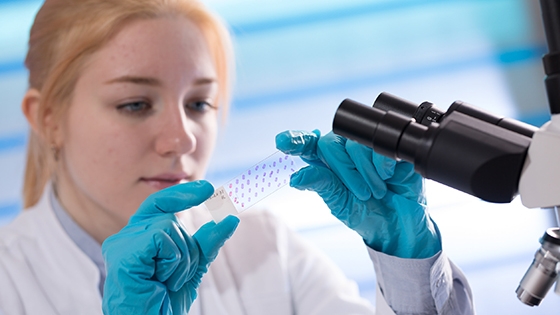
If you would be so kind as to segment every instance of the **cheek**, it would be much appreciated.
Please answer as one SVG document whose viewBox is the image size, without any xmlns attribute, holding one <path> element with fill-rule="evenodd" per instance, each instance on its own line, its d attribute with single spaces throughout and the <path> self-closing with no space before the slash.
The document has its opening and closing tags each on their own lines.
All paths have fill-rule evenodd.
<svg viewBox="0 0 560 315">
<path fill-rule="evenodd" d="M 203 123 L 199 124 L 196 136 L 197 140 L 197 149 L 194 157 L 196 158 L 199 167 L 197 169 L 197 178 L 203 178 L 215 147 L 217 138 L 217 118 L 212 118 L 214 119 L 209 119 Z"/>
<path fill-rule="evenodd" d="M 132 188 L 137 181 L 139 176 L 137 168 L 138 163 L 145 154 L 148 146 L 147 141 L 134 128 L 106 119 L 98 113 L 91 113 L 91 117 L 98 117 L 94 119 L 87 119 L 88 115 L 70 117 L 63 150 L 65 155 L 66 167 L 72 183 L 97 203 L 108 209 L 114 208 L 127 209 L 129 205 L 121 204 L 126 200 L 131 201 L 137 199 Z M 142 200 L 133 202 L 134 205 Z"/>
<path fill-rule="evenodd" d="M 131 163 L 127 163 L 138 149 L 139 143 L 135 138 L 127 135 L 127 131 L 115 124 L 105 124 L 101 122 L 92 120 L 76 120 L 76 124 L 71 127 L 71 132 L 67 133 L 69 136 L 67 148 L 73 160 L 80 161 L 82 167 L 86 170 L 88 169 L 105 172 L 104 170 L 110 171 L 115 168 L 121 168 L 122 171 Z"/>
</svg>

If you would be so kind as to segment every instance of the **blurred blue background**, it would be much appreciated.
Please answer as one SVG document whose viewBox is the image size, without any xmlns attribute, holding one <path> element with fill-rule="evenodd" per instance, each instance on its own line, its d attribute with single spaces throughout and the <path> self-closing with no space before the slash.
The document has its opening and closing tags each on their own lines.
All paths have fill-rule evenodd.
<svg viewBox="0 0 560 315">
<path fill-rule="evenodd" d="M 320 130 L 328 133 L 337 106 L 346 97 L 368 104 L 381 92 L 386 91 L 414 102 L 431 101 L 444 111 L 454 100 L 462 100 L 499 115 L 516 118 L 540 127 L 549 118 L 540 57 L 546 51 L 537 0 L 265 0 L 206 0 L 207 4 L 224 18 L 232 30 L 236 53 L 237 73 L 233 106 L 228 124 L 222 128 L 217 150 L 211 164 L 209 179 L 219 185 L 274 152 L 274 135 L 286 129 Z M 552 214 L 543 209 L 525 209 L 517 199 L 506 205 L 490 204 L 428 180 L 427 191 L 431 212 L 443 235 L 445 252 L 464 270 L 471 282 L 478 314 L 544 314 L 560 310 L 560 297 L 551 292 L 538 308 L 527 307 L 518 301 L 514 292 L 539 245 L 538 240 L 546 228 L 555 224 Z M 27 128 L 19 107 L 21 98 L 26 88 L 26 72 L 23 65 L 29 28 L 41 1 L 0 1 L 0 186 L 0 225 L 8 223 L 19 212 Z M 374 272 L 360 239 L 331 217 L 322 202 L 312 194 L 285 188 L 260 203 L 276 213 L 308 240 L 323 249 L 360 287 L 362 294 L 374 302 Z"/>
</svg>

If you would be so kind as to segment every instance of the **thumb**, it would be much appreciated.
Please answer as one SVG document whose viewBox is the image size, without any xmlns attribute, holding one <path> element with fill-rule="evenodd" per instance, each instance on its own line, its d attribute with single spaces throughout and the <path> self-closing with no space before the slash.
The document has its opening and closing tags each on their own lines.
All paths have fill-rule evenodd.
<svg viewBox="0 0 560 315">
<path fill-rule="evenodd" d="M 276 135 L 275 141 L 276 143 L 276 148 L 284 153 L 291 155 L 298 156 L 307 161 L 312 162 L 319 161 L 319 158 L 317 154 L 317 143 L 320 137 L 320 130 L 315 130 L 312 132 L 291 130 L 287 130 Z"/>
<path fill-rule="evenodd" d="M 167 213 L 175 213 L 199 205 L 211 196 L 214 191 L 213 187 L 208 181 L 202 180 L 175 185 L 154 193 L 149 196 L 140 206 L 136 213 L 130 218 L 130 223 L 134 223 L 148 218 Z"/>
<path fill-rule="evenodd" d="M 224 245 L 226 240 L 232 236 L 238 225 L 240 220 L 234 216 L 230 215 L 218 223 L 211 221 L 203 225 L 192 237 L 197 241 L 204 256 L 208 262 L 212 262 L 216 257 L 220 248 Z"/>
</svg>

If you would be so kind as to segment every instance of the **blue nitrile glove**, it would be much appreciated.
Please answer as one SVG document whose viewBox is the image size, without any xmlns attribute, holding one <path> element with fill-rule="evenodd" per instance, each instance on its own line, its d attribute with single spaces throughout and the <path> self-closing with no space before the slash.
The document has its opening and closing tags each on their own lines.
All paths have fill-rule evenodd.
<svg viewBox="0 0 560 315">
<path fill-rule="evenodd" d="M 176 218 L 175 213 L 200 204 L 213 194 L 214 189 L 209 182 L 201 180 L 173 186 L 152 194 L 144 201 L 125 227 L 119 232 L 106 239 L 102 246 L 102 250 L 106 265 L 107 275 L 104 287 L 103 310 L 105 315 L 122 314 L 186 314 L 197 296 L 197 289 L 203 276 L 225 242 L 234 232 L 239 222 L 238 217 L 228 216 L 219 223 L 209 222 L 204 225 L 191 237 Z"/>
<path fill-rule="evenodd" d="M 367 245 L 376 250 L 402 258 L 426 258 L 432 256 L 441 250 L 441 242 L 438 229 L 427 212 L 423 190 L 423 178 L 415 172 L 412 164 L 405 162 L 399 162 L 375 153 L 372 149 L 332 133 L 322 136 L 316 129 L 313 133 L 301 131 L 286 131 L 276 135 L 276 147 L 284 153 L 299 156 L 310 165 L 292 175 L 290 185 L 298 189 L 315 191 L 322 197 L 334 216 L 361 235 Z"/>
</svg>

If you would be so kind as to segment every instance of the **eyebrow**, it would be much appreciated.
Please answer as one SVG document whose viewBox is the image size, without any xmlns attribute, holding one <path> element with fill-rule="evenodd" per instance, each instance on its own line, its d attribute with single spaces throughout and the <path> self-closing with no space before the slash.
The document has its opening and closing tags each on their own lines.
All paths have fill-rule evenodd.
<svg viewBox="0 0 560 315">
<path fill-rule="evenodd" d="M 106 82 L 106 84 L 121 83 L 130 83 L 143 85 L 160 86 L 161 86 L 161 81 L 155 78 L 146 77 L 132 76 L 122 76 L 110 80 Z"/>
<path fill-rule="evenodd" d="M 146 77 L 134 76 L 130 76 L 126 75 L 112 79 L 106 82 L 106 84 L 119 83 L 130 83 L 143 85 L 156 86 L 161 86 L 162 84 L 160 80 L 156 78 Z M 216 79 L 208 77 L 210 78 L 200 78 L 194 81 L 194 85 L 199 85 L 212 84 L 216 82 Z"/>
</svg>

